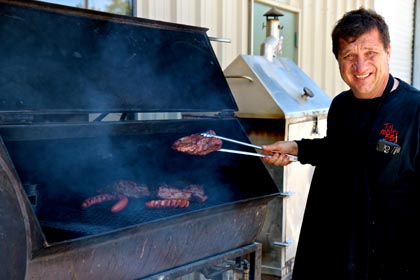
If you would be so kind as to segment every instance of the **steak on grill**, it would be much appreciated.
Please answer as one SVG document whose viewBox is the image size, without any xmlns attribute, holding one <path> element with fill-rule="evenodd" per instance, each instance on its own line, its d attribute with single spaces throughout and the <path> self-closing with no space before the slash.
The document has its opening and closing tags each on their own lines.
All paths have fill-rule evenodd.
<svg viewBox="0 0 420 280">
<path fill-rule="evenodd" d="M 195 184 L 191 184 L 189 185 L 183 189 L 183 191 L 188 192 L 189 192 L 193 195 L 192 196 L 191 200 L 193 200 L 201 203 L 206 201 L 208 197 L 207 196 L 204 191 L 203 187 L 200 185 Z"/>
<path fill-rule="evenodd" d="M 147 186 L 143 184 L 139 184 L 133 181 L 121 179 L 115 181 L 101 189 L 98 190 L 98 193 L 108 193 L 112 194 L 117 195 L 121 194 L 126 196 L 135 198 L 139 198 L 147 196 L 150 196 L 150 192 L 148 187 Z"/>
<path fill-rule="evenodd" d="M 168 200 L 171 199 L 186 199 L 186 200 L 199 202 L 201 203 L 207 200 L 208 197 L 206 195 L 202 186 L 201 185 L 193 184 L 188 185 L 185 187 L 181 189 L 169 186 L 165 184 L 162 184 L 158 189 L 157 194 L 156 196 L 160 199 Z"/>
<path fill-rule="evenodd" d="M 190 200 L 192 196 L 192 192 L 182 190 L 174 187 L 171 187 L 165 184 L 164 184 L 160 186 L 159 187 L 156 196 L 160 199 L 166 199 L 164 200 L 173 199 L 183 199 Z"/>
</svg>

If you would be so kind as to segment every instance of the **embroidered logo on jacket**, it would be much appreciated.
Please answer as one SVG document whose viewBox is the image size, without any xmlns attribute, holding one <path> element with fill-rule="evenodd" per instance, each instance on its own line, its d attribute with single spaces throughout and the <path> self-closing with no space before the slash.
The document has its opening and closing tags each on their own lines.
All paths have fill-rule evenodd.
<svg viewBox="0 0 420 280">
<path fill-rule="evenodd" d="M 384 139 L 391 142 L 396 143 L 398 142 L 398 132 L 393 126 L 391 123 L 384 123 L 384 127 L 380 132 L 380 134 L 384 136 Z"/>
<path fill-rule="evenodd" d="M 388 154 L 394 155 L 399 153 L 401 151 L 401 147 L 397 144 L 398 140 L 398 130 L 394 129 L 393 125 L 390 123 L 384 123 L 384 127 L 380 132 L 380 134 L 385 137 L 383 138 L 378 141 L 376 146 L 376 150 L 383 153 Z"/>
</svg>

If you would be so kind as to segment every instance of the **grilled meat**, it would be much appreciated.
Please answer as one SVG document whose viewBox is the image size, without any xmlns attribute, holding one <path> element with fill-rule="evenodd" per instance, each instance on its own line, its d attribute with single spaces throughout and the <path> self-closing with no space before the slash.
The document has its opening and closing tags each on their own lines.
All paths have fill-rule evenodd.
<svg viewBox="0 0 420 280">
<path fill-rule="evenodd" d="M 83 209 L 93 206 L 93 205 L 101 203 L 106 201 L 110 201 L 118 199 L 115 195 L 109 194 L 100 194 L 86 199 L 82 202 L 81 207 Z"/>
<path fill-rule="evenodd" d="M 128 197 L 138 198 L 150 196 L 150 192 L 148 187 L 128 180 L 118 180 L 99 190 L 100 194 L 94 196 L 86 199 L 81 203 L 81 208 L 85 209 L 97 204 L 109 201 L 118 200 L 112 207 L 110 212 L 116 213 L 124 209 L 128 204 Z M 189 206 L 191 201 L 195 201 L 201 203 L 207 200 L 203 187 L 201 185 L 191 184 L 182 189 L 169 186 L 170 185 L 163 184 L 158 189 L 156 195 L 156 199 L 148 201 L 144 204 L 149 208 L 185 208 Z"/>
<path fill-rule="evenodd" d="M 158 189 L 157 195 L 156 196 L 161 199 L 183 199 L 190 200 L 192 196 L 192 193 L 188 191 L 181 190 L 177 188 L 171 187 L 165 184 L 163 185 L 161 185 Z"/>
<path fill-rule="evenodd" d="M 200 185 L 195 184 L 191 184 L 186 187 L 182 189 L 177 188 L 168 186 L 169 185 L 164 184 L 159 187 L 158 191 L 156 196 L 161 199 L 186 199 L 190 201 L 194 201 L 202 203 L 202 202 L 206 201 L 208 197 L 206 195 L 202 186 Z"/>
<path fill-rule="evenodd" d="M 222 140 L 217 138 L 210 137 L 206 137 L 199 134 L 190 134 L 192 135 L 182 137 L 177 140 L 172 144 L 171 148 L 177 151 L 185 153 L 192 155 L 206 155 L 212 152 L 219 150 L 222 146 Z M 215 131 L 209 129 L 206 133 L 216 135 Z"/>
<path fill-rule="evenodd" d="M 150 195 L 149 189 L 146 185 L 138 184 L 135 182 L 128 180 L 118 180 L 97 191 L 99 194 L 84 200 L 81 205 L 81 209 L 85 209 L 94 205 L 107 201 L 118 200 L 118 202 L 111 207 L 111 212 L 115 213 L 120 211 L 125 208 L 128 204 L 128 197 L 137 198 L 145 197 Z"/>
<path fill-rule="evenodd" d="M 109 193 L 119 195 L 117 194 L 122 194 L 128 196 L 128 197 L 139 198 L 147 196 L 150 196 L 150 192 L 148 187 L 147 186 L 143 184 L 139 184 L 133 181 L 120 179 L 122 180 L 118 180 L 114 181 L 110 184 L 103 188 L 97 191 L 100 193 Z"/>
<path fill-rule="evenodd" d="M 186 199 L 163 199 L 159 200 L 154 200 L 148 201 L 145 203 L 146 207 L 151 208 L 185 208 L 189 206 L 189 201 Z"/>
<path fill-rule="evenodd" d="M 185 192 L 190 192 L 192 195 L 191 200 L 202 203 L 203 202 L 205 202 L 208 198 L 204 191 L 203 187 L 200 185 L 195 184 L 191 184 L 189 185 L 182 190 Z"/>
<path fill-rule="evenodd" d="M 119 201 L 115 204 L 112 206 L 111 211 L 112 213 L 116 213 L 124 209 L 128 204 L 128 197 L 127 197 L 123 195 L 118 195 Z"/>
<path fill-rule="evenodd" d="M 119 194 L 121 195 L 105 194 L 101 194 L 94 196 L 84 200 L 81 205 L 81 208 L 84 209 L 92 206 L 96 204 L 102 203 L 108 201 L 118 200 L 118 202 L 113 205 L 111 209 L 111 213 L 116 213 L 122 210 L 127 206 L 128 202 L 128 198 L 126 196 Z"/>
</svg>

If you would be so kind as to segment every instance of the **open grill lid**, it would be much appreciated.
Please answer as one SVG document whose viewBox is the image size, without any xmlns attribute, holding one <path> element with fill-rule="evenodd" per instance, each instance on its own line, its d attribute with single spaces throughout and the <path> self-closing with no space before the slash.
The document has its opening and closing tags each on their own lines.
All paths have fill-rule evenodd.
<svg viewBox="0 0 420 280">
<path fill-rule="evenodd" d="M 0 52 L 1 56 L 0 69 L 0 112 L 5 113 L 53 113 L 118 112 L 208 112 L 233 111 L 238 109 L 234 100 L 206 33 L 207 29 L 203 28 L 117 15 L 32 1 L 14 0 L 0 0 Z"/>
</svg>

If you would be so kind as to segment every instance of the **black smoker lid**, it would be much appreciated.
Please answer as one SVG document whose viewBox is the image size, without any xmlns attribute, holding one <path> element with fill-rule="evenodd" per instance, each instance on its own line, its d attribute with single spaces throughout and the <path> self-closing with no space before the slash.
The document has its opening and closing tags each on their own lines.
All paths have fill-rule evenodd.
<svg viewBox="0 0 420 280">
<path fill-rule="evenodd" d="M 237 106 L 206 34 L 207 29 L 198 27 L 168 23 L 32 1 L 12 0 L 0 0 L 0 113 L 30 112 L 63 113 L 72 112 L 213 112 L 237 110 Z"/>
</svg>

